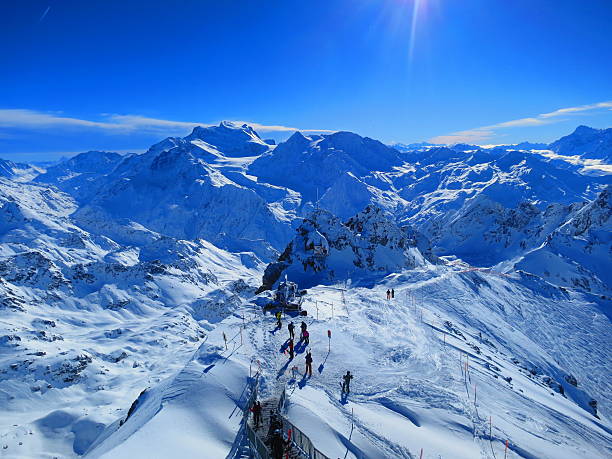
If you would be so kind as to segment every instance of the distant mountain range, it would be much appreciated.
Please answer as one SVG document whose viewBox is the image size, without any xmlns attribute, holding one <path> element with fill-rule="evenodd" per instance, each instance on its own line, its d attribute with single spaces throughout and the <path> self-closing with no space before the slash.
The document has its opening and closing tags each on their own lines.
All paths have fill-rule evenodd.
<svg viewBox="0 0 612 459">
<path fill-rule="evenodd" d="M 314 136 L 297 132 L 279 145 L 263 140 L 249 125 L 224 122 L 217 126 L 196 128 L 188 136 L 164 138 L 141 155 L 91 151 L 45 166 L 0 162 L 0 445 L 13 457 L 133 457 L 159 454 L 151 440 L 160 437 L 176 457 L 245 457 L 242 424 L 249 384 L 260 381 L 260 398 L 278 396 L 285 386 L 298 422 L 330 456 L 377 457 L 414 457 L 425 443 L 428 457 L 500 457 L 509 438 L 513 457 L 606 457 L 610 451 L 610 303 L 612 299 L 612 176 L 610 172 L 610 131 L 582 127 L 548 146 L 528 143 L 484 148 L 472 145 L 390 145 L 346 131 Z M 288 376 L 299 359 L 287 361 L 285 323 L 279 330 L 264 311 L 285 279 L 298 284 L 313 341 L 296 344 L 298 354 L 313 348 L 317 369 L 312 379 Z M 355 371 L 354 392 L 338 402 L 340 377 L 348 367 Z M 214 452 L 201 449 L 195 438 L 215 447 Z"/>
</svg>

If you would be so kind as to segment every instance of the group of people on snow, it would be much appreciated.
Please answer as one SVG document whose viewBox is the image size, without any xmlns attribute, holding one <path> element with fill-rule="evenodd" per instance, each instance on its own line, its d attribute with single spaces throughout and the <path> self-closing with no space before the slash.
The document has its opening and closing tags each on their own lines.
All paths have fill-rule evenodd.
<svg viewBox="0 0 612 459">
<path fill-rule="evenodd" d="M 271 419 L 266 443 L 271 447 L 272 457 L 280 459 L 285 451 L 286 444 L 282 432 L 282 419 L 274 412 Z M 289 359 L 293 360 L 295 356 L 295 349 L 294 345 L 295 333 L 295 325 L 291 320 L 287 326 L 289 334 L 288 344 L 286 348 L 289 354 Z M 256 430 L 262 422 L 262 409 L 260 401 L 256 401 L 253 405 L 250 410 L 253 414 L 253 423 Z M 342 396 L 344 397 L 350 393 L 350 383 L 354 376 L 348 370 L 342 377 Z M 300 325 L 301 332 L 299 342 L 304 343 L 304 347 L 309 345 L 310 334 L 306 322 L 302 321 Z M 305 356 L 305 370 L 304 377 L 312 377 L 312 369 L 313 359 L 311 350 L 309 348 Z M 281 311 L 277 311 L 275 315 L 277 327 L 278 329 L 282 328 L 282 315 Z M 387 290 L 387 299 L 394 298 L 394 291 Z"/>
<path fill-rule="evenodd" d="M 387 300 L 393 299 L 395 294 L 394 289 L 389 290 L 389 288 L 386 292 L 387 298 Z"/>
</svg>

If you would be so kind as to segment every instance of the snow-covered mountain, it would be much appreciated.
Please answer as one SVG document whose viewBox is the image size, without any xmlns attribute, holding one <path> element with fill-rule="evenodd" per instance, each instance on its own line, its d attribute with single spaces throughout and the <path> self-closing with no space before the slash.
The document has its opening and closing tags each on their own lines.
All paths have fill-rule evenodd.
<svg viewBox="0 0 612 459">
<path fill-rule="evenodd" d="M 17 181 L 25 182 L 31 180 L 42 172 L 43 169 L 33 165 L 22 163 L 16 163 L 12 161 L 6 160 L 0 158 L 0 177 L 8 178 Z"/>
<path fill-rule="evenodd" d="M 558 285 L 590 292 L 612 298 L 612 274 L 609 263 L 612 259 L 612 186 L 608 186 L 595 200 L 571 213 L 571 217 L 548 235 L 544 243 L 527 254 L 516 264 L 516 268 L 534 273 Z"/>
<path fill-rule="evenodd" d="M 87 152 L 46 168 L 0 162 L 0 400 L 0 456 L 5 457 L 248 457 L 243 414 L 256 377 L 260 400 L 276 400 L 285 388 L 284 414 L 326 457 L 395 458 L 422 458 L 542 458 L 609 457 L 612 452 L 612 409 L 610 312 L 612 243 L 610 175 L 592 176 L 542 154 L 534 143 L 495 147 L 422 145 L 400 149 L 348 132 L 307 136 L 299 132 L 277 145 L 263 139 L 248 125 L 224 122 L 217 126 L 195 128 L 189 136 L 166 138 L 139 155 Z M 284 276 L 306 290 L 303 305 L 310 334 L 315 367 L 311 379 L 301 375 L 306 346 L 297 345 L 293 362 L 284 353 L 287 335 L 261 307 Z M 341 396 L 339 383 L 348 368 L 354 373 L 350 396 Z M 386 290 L 393 289 L 396 297 L 387 300 Z"/>
<path fill-rule="evenodd" d="M 343 223 L 339 218 L 324 210 L 318 210 L 304 220 L 296 231 L 296 235 L 276 261 L 267 267 L 263 277 L 262 289 L 271 289 L 282 276 L 287 276 L 292 280 L 305 287 L 334 283 L 344 279 L 366 277 L 371 279 L 377 275 L 384 277 L 387 273 L 400 271 L 431 263 L 437 262 L 425 237 L 409 227 L 400 227 L 379 208 L 374 206 L 368 206 L 364 210 Z"/>
<path fill-rule="evenodd" d="M 596 129 L 586 126 L 578 126 L 574 132 L 550 144 L 549 148 L 556 153 L 566 156 L 581 156 L 585 158 L 598 159 L 605 160 L 608 164 L 612 163 L 612 128 L 604 129 Z"/>
<path fill-rule="evenodd" d="M 89 151 L 77 155 L 71 158 L 66 159 L 55 165 L 48 167 L 46 171 L 34 178 L 35 182 L 52 184 L 60 189 L 69 193 L 81 201 L 86 200 L 96 193 L 100 178 L 109 173 L 121 162 L 122 158 L 120 154 L 111 152 Z"/>
<path fill-rule="evenodd" d="M 388 171 L 402 163 L 399 153 L 394 149 L 387 146 L 378 141 L 349 132 L 338 132 L 327 135 L 304 136 L 301 132 L 296 132 L 286 141 L 280 144 L 270 152 L 259 158 L 250 165 L 248 170 L 250 174 L 257 176 L 259 180 L 293 189 L 301 193 L 306 199 L 315 200 L 317 196 L 322 196 L 327 189 L 350 173 L 357 177 L 369 176 L 375 171 Z"/>
</svg>

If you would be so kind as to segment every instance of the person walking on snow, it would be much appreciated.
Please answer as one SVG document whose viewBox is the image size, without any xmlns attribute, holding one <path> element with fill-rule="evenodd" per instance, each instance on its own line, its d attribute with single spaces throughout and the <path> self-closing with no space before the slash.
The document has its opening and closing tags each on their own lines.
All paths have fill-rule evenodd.
<svg viewBox="0 0 612 459">
<path fill-rule="evenodd" d="M 258 427 L 261 422 L 261 417 L 262 409 L 261 405 L 259 401 L 256 401 L 253 405 L 250 410 L 253 414 L 253 422 L 255 426 L 255 428 L 259 428 Z"/>
<path fill-rule="evenodd" d="M 303 333 L 303 339 L 306 346 L 309 345 L 309 332 L 306 330 L 304 330 Z"/>
<path fill-rule="evenodd" d="M 281 319 L 282 315 L 281 311 L 277 311 L 275 315 L 275 316 L 277 320 L 277 327 L 280 329 L 282 326 Z"/>
<path fill-rule="evenodd" d="M 394 299 L 394 289 L 391 289 L 391 298 Z"/>
<path fill-rule="evenodd" d="M 386 295 L 387 293 L 387 300 L 391 299 L 390 298 L 390 290 L 387 290 Z"/>
<path fill-rule="evenodd" d="M 342 393 L 346 393 L 346 394 L 350 393 L 350 382 L 353 377 L 353 375 L 351 375 L 350 371 L 346 371 L 348 372 L 343 376 L 344 383 L 343 381 L 342 388 Z"/>
<path fill-rule="evenodd" d="M 313 359 L 310 351 L 308 351 L 305 358 L 306 364 L 306 370 L 305 375 L 308 376 L 312 376 L 312 365 Z"/>
<path fill-rule="evenodd" d="M 300 340 L 301 342 L 304 338 L 304 333 L 307 329 L 307 324 L 303 321 L 302 320 L 300 327 L 301 327 L 301 331 Z"/>
<path fill-rule="evenodd" d="M 293 360 L 294 356 L 294 342 L 292 338 L 290 338 L 288 348 L 289 350 L 290 360 Z"/>
<path fill-rule="evenodd" d="M 294 338 L 294 329 L 295 327 L 292 321 L 288 324 L 288 328 L 290 339 L 293 340 Z"/>
</svg>

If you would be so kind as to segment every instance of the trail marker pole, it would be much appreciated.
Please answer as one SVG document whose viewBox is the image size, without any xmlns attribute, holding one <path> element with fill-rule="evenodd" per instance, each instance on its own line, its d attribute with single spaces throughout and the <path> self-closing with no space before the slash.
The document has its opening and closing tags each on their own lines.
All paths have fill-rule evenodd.
<svg viewBox="0 0 612 459">
<path fill-rule="evenodd" d="M 474 388 L 474 404 L 476 407 L 477 393 L 477 387 L 475 383 Z"/>
<path fill-rule="evenodd" d="M 489 419 L 490 429 L 490 440 L 492 440 L 492 419 L 491 415 Z"/>
<path fill-rule="evenodd" d="M 316 312 L 317 316 L 316 316 L 317 318 L 317 322 L 319 319 L 318 304 L 318 300 L 315 301 Z"/>
<path fill-rule="evenodd" d="M 228 349 L 227 342 L 227 337 L 224 331 L 223 333 L 223 337 L 225 344 L 226 351 Z"/>
<path fill-rule="evenodd" d="M 240 327 L 240 331 L 241 345 L 243 345 L 243 335 L 242 330 L 243 332 L 243 327 Z"/>
<path fill-rule="evenodd" d="M 331 330 L 328 329 L 328 354 L 331 350 Z"/>
<path fill-rule="evenodd" d="M 504 459 L 505 459 L 507 458 L 507 454 L 509 443 L 507 439 L 505 445 Z"/>
<path fill-rule="evenodd" d="M 421 448 L 420 453 L 420 459 L 424 458 L 423 457 L 423 448 Z"/>
</svg>

